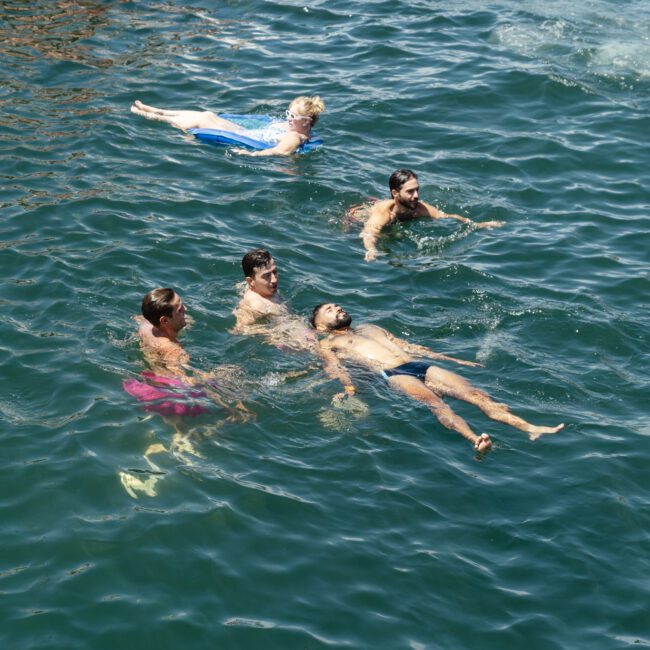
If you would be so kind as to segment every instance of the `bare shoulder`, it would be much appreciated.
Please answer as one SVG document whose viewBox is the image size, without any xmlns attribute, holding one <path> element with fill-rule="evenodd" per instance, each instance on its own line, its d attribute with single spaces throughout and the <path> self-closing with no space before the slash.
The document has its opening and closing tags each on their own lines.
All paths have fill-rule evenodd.
<svg viewBox="0 0 650 650">
<path fill-rule="evenodd" d="M 237 307 L 232 311 L 236 318 L 236 328 L 242 328 L 255 322 L 259 315 L 256 311 L 250 304 L 250 299 L 247 291 L 240 300 Z"/>
<path fill-rule="evenodd" d="M 234 311 L 237 321 L 236 326 L 237 328 L 249 326 L 264 318 L 288 315 L 289 311 L 286 305 L 280 300 L 275 301 L 265 298 L 250 290 L 247 290 Z"/>
<path fill-rule="evenodd" d="M 180 343 L 171 341 L 164 337 L 157 337 L 153 335 L 146 335 L 141 338 L 141 348 L 147 362 L 154 368 L 162 367 L 168 370 L 179 370 L 190 362 L 189 356 Z"/>
<path fill-rule="evenodd" d="M 287 151 L 293 151 L 301 145 L 303 141 L 299 134 L 294 131 L 286 131 L 280 138 L 275 148 L 281 149 Z"/>
<path fill-rule="evenodd" d="M 278 293 L 275 300 L 265 298 L 251 290 L 247 290 L 242 299 L 240 306 L 252 312 L 257 313 L 261 316 L 268 315 L 275 315 L 288 313 L 287 307 L 280 298 Z"/>
<path fill-rule="evenodd" d="M 391 199 L 386 199 L 375 202 L 369 209 L 369 221 L 373 220 L 376 222 L 388 222 L 390 219 L 392 210 L 395 202 Z"/>
<path fill-rule="evenodd" d="M 445 215 L 439 209 L 434 206 L 423 201 L 420 201 L 418 206 L 415 212 L 415 217 L 424 217 L 428 216 L 434 218 L 441 218 Z"/>
<path fill-rule="evenodd" d="M 144 344 L 148 339 L 153 339 L 153 325 L 147 321 L 141 316 L 135 316 L 134 319 L 138 326 L 137 335 L 141 340 Z"/>
<path fill-rule="evenodd" d="M 320 339 L 318 343 L 319 347 L 323 350 L 331 350 L 332 348 L 332 343 L 331 336 L 327 336 L 321 339 Z"/>
</svg>

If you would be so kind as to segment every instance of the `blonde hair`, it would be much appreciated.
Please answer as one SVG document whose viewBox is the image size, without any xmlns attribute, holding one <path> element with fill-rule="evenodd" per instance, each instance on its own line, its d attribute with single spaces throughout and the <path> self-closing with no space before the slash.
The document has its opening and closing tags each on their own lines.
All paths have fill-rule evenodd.
<svg viewBox="0 0 650 650">
<path fill-rule="evenodd" d="M 289 108 L 296 107 L 294 108 L 300 107 L 302 113 L 309 116 L 313 126 L 318 120 L 319 116 L 325 109 L 325 104 L 322 99 L 318 96 L 309 97 L 305 96 L 301 96 L 294 99 L 290 104 Z"/>
</svg>

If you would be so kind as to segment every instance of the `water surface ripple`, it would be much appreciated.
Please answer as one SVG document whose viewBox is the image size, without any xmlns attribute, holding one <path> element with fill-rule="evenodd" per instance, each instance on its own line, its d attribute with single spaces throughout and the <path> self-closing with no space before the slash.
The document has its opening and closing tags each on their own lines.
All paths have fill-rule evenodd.
<svg viewBox="0 0 650 650">
<path fill-rule="evenodd" d="M 647 608 L 650 547 L 648 497 L 648 213 L 650 12 L 646 2 L 539 3 L 413 0 L 344 2 L 256 0 L 247 3 L 7 0 L 0 5 L 1 292 L 2 426 L 1 648 L 518 648 L 624 648 L 650 645 Z M 231 335 L 243 251 L 260 244 L 272 250 L 280 267 L 282 289 L 300 315 L 322 300 L 337 299 L 360 321 L 373 321 L 414 342 L 485 365 L 459 371 L 524 417 L 539 423 L 567 422 L 565 432 L 534 443 L 461 402 L 452 406 L 477 429 L 492 434 L 497 448 L 482 459 L 424 410 L 362 372 L 356 378 L 369 413 L 358 419 L 328 406 L 337 389 L 313 358 Z M 243 399 L 257 417 L 246 424 L 225 422 L 220 412 L 178 423 L 143 413 L 121 387 L 145 367 L 133 334 L 132 317 L 147 289 L 169 285 L 179 288 L 195 321 L 184 339 L 197 367 L 235 366 L 224 389 L 229 400 Z M 128 113 L 136 97 L 154 105 L 280 115 L 294 95 L 319 93 L 328 104 L 318 129 L 326 145 L 308 155 L 283 160 L 242 158 Z M 447 211 L 508 222 L 502 230 L 473 232 L 454 223 L 414 222 L 384 234 L 376 263 L 364 263 L 357 224 L 344 220 L 347 207 L 386 193 L 389 172 L 404 165 L 418 170 L 424 198 Z M 123 489 L 121 471 L 154 488 L 151 496 Z M 284 373 L 303 368 L 307 374 L 287 381 Z M 168 450 L 144 458 L 152 444 Z M 175 444 L 187 437 L 195 450 Z"/>
</svg>

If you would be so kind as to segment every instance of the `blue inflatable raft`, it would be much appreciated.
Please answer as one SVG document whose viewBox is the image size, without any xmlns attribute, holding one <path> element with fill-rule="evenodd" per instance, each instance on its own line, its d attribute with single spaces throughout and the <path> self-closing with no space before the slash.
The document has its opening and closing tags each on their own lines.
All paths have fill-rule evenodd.
<svg viewBox="0 0 650 650">
<path fill-rule="evenodd" d="M 272 145 L 267 142 L 248 137 L 245 132 L 233 132 L 216 129 L 193 128 L 187 131 L 198 139 L 212 144 L 230 146 L 242 146 L 257 150 L 269 149 Z M 252 115 L 218 114 L 222 118 L 233 122 L 245 129 L 262 129 L 277 120 L 267 115 Z M 312 138 L 297 148 L 296 153 L 305 153 L 323 144 L 322 140 L 312 134 Z"/>
</svg>

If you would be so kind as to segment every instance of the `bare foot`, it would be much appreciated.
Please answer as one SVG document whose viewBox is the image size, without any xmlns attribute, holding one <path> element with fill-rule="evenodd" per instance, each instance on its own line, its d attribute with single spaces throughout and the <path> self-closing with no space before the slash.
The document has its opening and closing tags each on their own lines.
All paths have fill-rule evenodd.
<svg viewBox="0 0 650 650">
<path fill-rule="evenodd" d="M 172 118 L 163 114 L 160 110 L 145 105 L 137 99 L 130 108 L 131 112 L 147 119 L 172 123 Z"/>
<path fill-rule="evenodd" d="M 489 451 L 492 447 L 492 441 L 487 433 L 483 433 L 479 436 L 478 436 L 474 442 L 474 449 L 479 452 Z"/>
<path fill-rule="evenodd" d="M 548 434 L 554 434 L 560 431 L 565 427 L 564 423 L 563 423 L 555 427 L 546 427 L 538 426 L 534 427 L 529 433 L 529 438 L 532 442 L 536 440 L 543 435 Z"/>
<path fill-rule="evenodd" d="M 152 114 L 161 115 L 171 115 L 176 113 L 179 111 L 173 111 L 167 110 L 145 105 L 139 100 L 135 100 L 135 101 L 131 109 L 135 108 L 140 111 Z"/>
<path fill-rule="evenodd" d="M 143 481 L 139 478 L 125 472 L 119 472 L 120 479 L 123 486 L 131 498 L 138 499 L 137 491 L 142 492 L 148 496 L 152 497 L 158 495 L 154 486 L 159 479 L 159 477 L 155 475 L 150 476 L 147 480 Z"/>
</svg>

